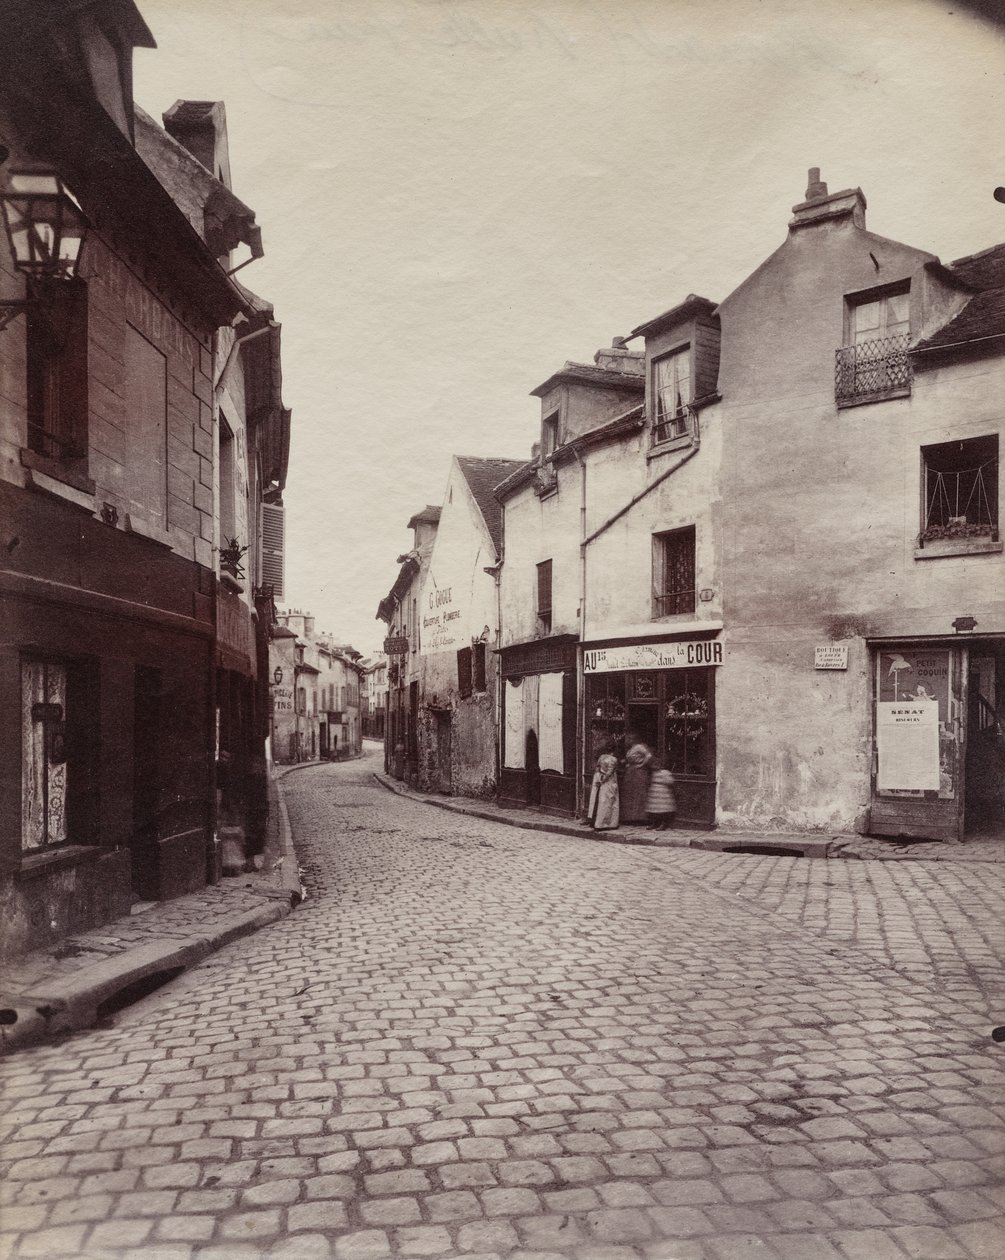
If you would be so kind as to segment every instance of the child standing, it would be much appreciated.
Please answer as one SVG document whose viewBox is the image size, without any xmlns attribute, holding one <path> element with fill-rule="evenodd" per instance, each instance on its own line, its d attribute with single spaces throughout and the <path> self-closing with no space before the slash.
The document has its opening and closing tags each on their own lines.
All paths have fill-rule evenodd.
<svg viewBox="0 0 1005 1260">
<path fill-rule="evenodd" d="M 661 763 L 656 763 L 651 776 L 646 802 L 646 810 L 648 821 L 647 829 L 656 830 L 668 829 L 673 826 L 676 809 L 676 803 L 673 789 L 674 781 L 672 773 Z"/>
</svg>

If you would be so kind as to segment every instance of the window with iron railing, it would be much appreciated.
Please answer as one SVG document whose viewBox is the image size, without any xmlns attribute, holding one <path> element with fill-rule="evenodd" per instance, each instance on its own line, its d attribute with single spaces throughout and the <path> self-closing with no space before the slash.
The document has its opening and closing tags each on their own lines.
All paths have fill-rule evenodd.
<svg viewBox="0 0 1005 1260">
<path fill-rule="evenodd" d="M 696 534 L 694 526 L 653 535 L 653 617 L 687 614 L 693 614 L 695 610 L 696 564 Z"/>
<path fill-rule="evenodd" d="M 910 391 L 912 372 L 908 351 L 910 338 L 909 319 L 909 293 L 905 291 L 848 303 L 845 345 L 836 351 L 835 370 L 835 397 L 838 404 L 869 401 L 905 394 Z"/>
<path fill-rule="evenodd" d="M 998 435 L 991 435 L 923 447 L 923 504 L 920 544 L 943 540 L 987 539 L 997 541 L 999 525 L 998 496 Z"/>
</svg>

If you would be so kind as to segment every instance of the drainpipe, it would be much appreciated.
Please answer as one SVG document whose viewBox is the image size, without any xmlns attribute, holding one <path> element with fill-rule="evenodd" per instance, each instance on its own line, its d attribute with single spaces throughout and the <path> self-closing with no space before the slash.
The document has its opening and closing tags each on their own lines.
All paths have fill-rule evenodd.
<svg viewBox="0 0 1005 1260">
<path fill-rule="evenodd" d="M 581 643 L 585 641 L 586 604 L 587 596 L 587 557 L 586 553 L 587 539 L 586 529 L 587 513 L 587 466 L 574 442 L 571 448 L 580 468 L 580 581 L 579 604 L 579 637 Z M 577 698 L 577 729 L 579 733 L 579 746 L 582 751 L 582 760 L 577 758 L 576 790 L 575 797 L 577 813 L 583 808 L 583 781 L 585 777 L 585 763 L 587 742 L 585 692 L 585 680 L 581 666 L 581 658 L 577 653 L 576 672 Z"/>
</svg>

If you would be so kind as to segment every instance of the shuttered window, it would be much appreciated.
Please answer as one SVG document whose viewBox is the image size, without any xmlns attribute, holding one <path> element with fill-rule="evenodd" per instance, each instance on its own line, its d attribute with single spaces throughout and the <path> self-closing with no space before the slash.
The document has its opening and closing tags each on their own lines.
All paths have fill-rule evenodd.
<svg viewBox="0 0 1005 1260">
<path fill-rule="evenodd" d="M 458 650 L 457 655 L 458 688 L 461 697 L 471 696 L 472 690 L 472 650 L 469 646 Z"/>
<path fill-rule="evenodd" d="M 486 691 L 486 645 L 482 641 L 473 645 L 472 652 L 472 658 L 473 686 L 475 691 Z"/>
<path fill-rule="evenodd" d="M 537 564 L 537 617 L 539 634 L 550 634 L 552 625 L 552 559 Z"/>
<path fill-rule="evenodd" d="M 284 582 L 285 511 L 281 505 L 261 504 L 261 543 L 260 586 L 273 588 L 273 598 L 281 600 L 285 597 Z"/>
</svg>

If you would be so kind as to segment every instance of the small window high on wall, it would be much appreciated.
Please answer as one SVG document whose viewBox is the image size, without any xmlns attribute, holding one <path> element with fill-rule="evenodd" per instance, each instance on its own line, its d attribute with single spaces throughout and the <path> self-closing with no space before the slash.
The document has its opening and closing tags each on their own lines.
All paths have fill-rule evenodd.
<svg viewBox="0 0 1005 1260">
<path fill-rule="evenodd" d="M 999 525 L 999 443 L 996 435 L 940 443 L 922 448 L 923 482 L 921 544 L 943 540 L 997 540 Z"/>
</svg>

